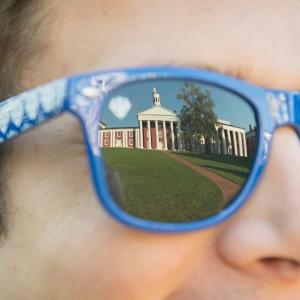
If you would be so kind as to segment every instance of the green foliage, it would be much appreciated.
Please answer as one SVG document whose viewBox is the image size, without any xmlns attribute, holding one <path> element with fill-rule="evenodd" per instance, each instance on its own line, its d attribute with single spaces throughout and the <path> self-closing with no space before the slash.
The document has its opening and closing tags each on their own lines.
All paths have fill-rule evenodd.
<svg viewBox="0 0 300 300">
<path fill-rule="evenodd" d="M 214 111 L 214 107 L 215 105 L 210 93 L 206 90 L 201 89 L 199 86 L 192 82 L 184 82 L 180 92 L 176 95 L 178 99 L 184 102 L 179 116 L 181 123 L 181 129 L 183 130 L 185 139 L 189 144 L 193 140 L 193 136 L 197 136 L 198 140 L 202 135 L 205 139 L 206 151 L 208 154 L 210 151 L 210 139 L 216 137 L 217 134 L 215 125 L 217 121 L 217 116 Z"/>
</svg>

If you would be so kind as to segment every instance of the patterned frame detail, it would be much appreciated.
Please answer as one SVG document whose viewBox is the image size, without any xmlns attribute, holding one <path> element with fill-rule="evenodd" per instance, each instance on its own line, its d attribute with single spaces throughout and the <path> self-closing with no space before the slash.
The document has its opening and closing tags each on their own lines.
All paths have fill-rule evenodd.
<svg viewBox="0 0 300 300">
<path fill-rule="evenodd" d="M 53 82 L 22 93 L 18 95 L 0 103 L 0 143 L 5 141 L 35 126 L 57 114 L 63 111 L 66 92 L 67 79 L 62 79 Z"/>
<path fill-rule="evenodd" d="M 98 137 L 94 132 L 98 132 L 99 124 L 99 117 L 102 105 L 106 95 L 112 90 L 126 82 L 128 77 L 126 72 L 111 72 L 113 73 L 97 74 L 91 76 L 79 78 L 75 78 L 71 83 L 70 92 L 71 94 L 69 106 L 71 111 L 78 115 L 83 122 L 85 127 L 86 138 L 93 154 L 98 156 L 100 155 Z"/>
</svg>

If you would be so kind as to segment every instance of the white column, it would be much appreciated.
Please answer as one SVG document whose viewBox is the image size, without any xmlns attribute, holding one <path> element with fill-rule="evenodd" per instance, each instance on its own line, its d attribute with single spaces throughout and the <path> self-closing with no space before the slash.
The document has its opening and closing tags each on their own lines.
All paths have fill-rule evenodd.
<svg viewBox="0 0 300 300">
<path fill-rule="evenodd" d="M 151 149 L 152 147 L 151 137 L 151 133 L 150 120 L 147 121 L 148 129 L 148 149 Z"/>
<path fill-rule="evenodd" d="M 244 156 L 247 157 L 248 156 L 247 151 L 247 145 L 244 131 L 243 133 L 243 138 L 244 152 Z"/>
<path fill-rule="evenodd" d="M 159 143 L 158 128 L 158 122 L 156 119 L 155 124 L 155 128 L 156 132 L 155 130 L 156 134 L 156 149 L 159 149 Z"/>
<path fill-rule="evenodd" d="M 134 139 L 135 137 L 134 142 L 134 147 L 138 147 L 141 148 L 140 145 L 140 136 L 139 138 L 140 129 L 134 129 L 133 133 L 134 135 Z"/>
<path fill-rule="evenodd" d="M 219 128 L 216 128 L 217 132 L 217 152 L 218 154 L 222 154 L 221 143 L 222 136 L 221 138 L 220 133 L 220 132 Z"/>
<path fill-rule="evenodd" d="M 125 135 L 124 142 L 125 140 L 124 145 L 126 147 L 128 147 L 128 130 L 125 130 Z"/>
<path fill-rule="evenodd" d="M 232 131 L 228 130 L 227 129 L 228 143 L 229 141 L 228 150 L 228 154 L 232 154 L 231 155 L 233 154 L 232 144 L 230 132 Z"/>
<path fill-rule="evenodd" d="M 238 151 L 237 147 L 236 134 L 234 130 L 233 132 L 233 136 L 234 150 L 234 155 L 237 156 L 238 156 Z"/>
<path fill-rule="evenodd" d="M 241 149 L 240 136 L 238 132 L 237 133 L 237 141 L 236 141 L 238 145 L 238 156 L 242 156 L 241 153 Z"/>
<path fill-rule="evenodd" d="M 108 146 L 113 147 L 113 130 L 110 130 L 110 145 Z"/>
<path fill-rule="evenodd" d="M 238 139 L 240 154 L 239 152 L 240 156 L 243 156 L 243 149 L 241 136 L 239 131 L 238 133 Z"/>
<path fill-rule="evenodd" d="M 217 144 L 217 153 L 220 154 L 222 153 L 221 144 L 220 138 L 218 135 Z"/>
<path fill-rule="evenodd" d="M 112 145 L 110 146 L 115 147 L 116 145 L 116 134 L 114 130 L 112 130 L 112 136 L 113 138 Z"/>
<path fill-rule="evenodd" d="M 182 151 L 182 142 L 180 130 L 180 122 L 175 123 L 177 124 L 177 134 L 178 150 L 181 151 Z"/>
<path fill-rule="evenodd" d="M 139 133 L 140 137 L 140 148 L 144 148 L 143 141 L 143 132 L 142 121 L 139 121 L 140 125 Z"/>
<path fill-rule="evenodd" d="M 221 129 L 222 141 L 223 152 L 226 156 L 227 152 L 227 145 L 225 136 L 225 132 L 224 129 Z"/>
<path fill-rule="evenodd" d="M 163 127 L 164 141 L 164 149 L 167 150 L 168 150 L 167 141 L 166 128 L 166 124 L 164 120 L 163 122 Z"/>
<path fill-rule="evenodd" d="M 175 144 L 174 135 L 174 131 L 173 122 L 172 121 L 170 122 L 171 126 L 171 133 L 172 147 L 173 152 L 175 149 Z"/>
<path fill-rule="evenodd" d="M 125 138 L 126 130 L 122 130 L 122 147 L 125 147 Z"/>
<path fill-rule="evenodd" d="M 98 133 L 98 147 L 103 147 L 103 142 L 102 144 L 103 140 L 103 134 L 102 130 L 99 130 Z"/>
</svg>

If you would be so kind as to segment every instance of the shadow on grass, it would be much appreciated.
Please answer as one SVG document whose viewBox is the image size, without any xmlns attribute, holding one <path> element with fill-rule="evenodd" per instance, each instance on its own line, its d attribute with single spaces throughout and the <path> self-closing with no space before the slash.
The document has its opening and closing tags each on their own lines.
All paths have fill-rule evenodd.
<svg viewBox="0 0 300 300">
<path fill-rule="evenodd" d="M 233 175 L 238 176 L 245 179 L 248 177 L 249 171 L 247 172 L 241 171 L 234 169 L 224 168 L 210 165 L 202 164 L 198 164 L 199 166 L 204 167 L 208 169 L 229 173 Z"/>
<path fill-rule="evenodd" d="M 205 160 L 213 161 L 223 163 L 227 163 L 242 167 L 249 168 L 252 166 L 253 160 L 251 157 L 237 157 L 229 155 L 215 154 L 205 154 L 186 152 L 176 152 L 177 155 L 182 155 L 180 156 L 199 158 Z"/>
</svg>

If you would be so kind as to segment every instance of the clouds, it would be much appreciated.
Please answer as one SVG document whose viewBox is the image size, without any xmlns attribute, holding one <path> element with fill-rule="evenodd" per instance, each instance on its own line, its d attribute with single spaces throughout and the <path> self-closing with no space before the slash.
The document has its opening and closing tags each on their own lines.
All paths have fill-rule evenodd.
<svg viewBox="0 0 300 300">
<path fill-rule="evenodd" d="M 120 96 L 116 96 L 111 99 L 108 106 L 109 109 L 115 117 L 121 120 L 125 118 L 128 114 L 132 107 L 132 105 L 130 99 L 126 97 Z"/>
</svg>

